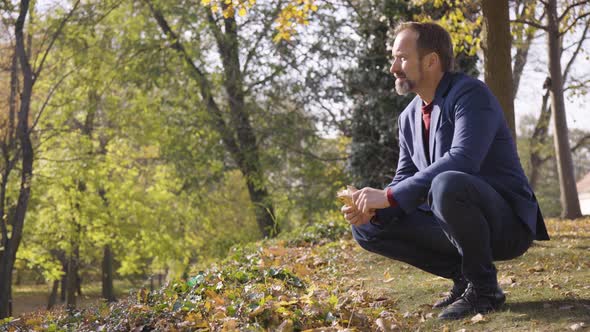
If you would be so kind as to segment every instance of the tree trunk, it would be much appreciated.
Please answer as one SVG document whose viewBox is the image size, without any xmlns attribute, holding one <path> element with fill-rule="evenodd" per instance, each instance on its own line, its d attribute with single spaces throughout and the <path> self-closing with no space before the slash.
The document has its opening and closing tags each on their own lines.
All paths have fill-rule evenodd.
<svg viewBox="0 0 590 332">
<path fill-rule="evenodd" d="M 482 3 L 484 34 L 483 42 L 484 60 L 484 71 L 485 81 L 499 101 L 502 108 L 508 125 L 516 142 L 513 86 L 511 48 L 511 42 L 512 38 L 510 32 L 508 0 L 483 0 Z"/>
<path fill-rule="evenodd" d="M 60 300 L 63 304 L 66 300 L 66 294 L 67 284 L 68 274 L 67 259 L 65 259 L 62 264 L 63 270 L 63 274 L 60 281 Z"/>
<path fill-rule="evenodd" d="M 8 258 L 10 253 L 7 247 L 2 253 L 0 261 L 0 301 L 0 318 L 4 318 L 8 317 L 12 315 L 11 291 L 12 279 L 12 270 L 13 266 Z"/>
<path fill-rule="evenodd" d="M 81 285 L 82 287 L 82 278 L 80 272 L 80 267 L 78 264 L 78 270 L 76 276 L 76 288 L 77 296 L 80 297 L 83 295 Z M 79 255 L 77 258 L 79 262 Z"/>
<path fill-rule="evenodd" d="M 17 116 L 18 121 L 16 134 L 21 146 L 21 178 L 19 192 L 14 215 L 8 223 L 12 225 L 12 231 L 9 239 L 3 222 L 2 233 L 2 244 L 3 250 L 0 255 L 0 277 L 2 281 L 0 288 L 0 319 L 10 316 L 12 311 L 11 298 L 12 274 L 18 248 L 21 241 L 25 217 L 30 194 L 30 187 L 33 168 L 33 149 L 30 138 L 29 115 L 32 90 L 34 82 L 33 73 L 25 50 L 23 30 L 26 17 L 29 7 L 29 0 L 22 0 L 18 17 L 15 26 L 15 52 L 19 60 L 23 80 L 23 84 L 20 94 L 20 107 Z M 5 215 L 4 201 L 2 208 Z"/>
<path fill-rule="evenodd" d="M 223 18 L 224 28 L 223 32 L 209 10 L 208 14 L 209 26 L 215 36 L 225 75 L 223 84 L 227 93 L 230 117 L 228 126 L 221 110 L 214 99 L 211 84 L 206 76 L 204 71 L 195 65 L 195 61 L 190 57 L 180 39 L 172 29 L 159 9 L 150 0 L 144 0 L 164 33 L 171 42 L 171 47 L 180 53 L 189 68 L 189 74 L 198 83 L 203 101 L 212 116 L 211 125 L 220 135 L 225 146 L 245 177 L 251 201 L 254 206 L 258 226 L 263 236 L 268 237 L 275 237 L 280 231 L 274 217 L 274 208 L 271 197 L 267 189 L 255 133 L 250 122 L 250 115 L 244 101 L 243 75 L 240 68 L 237 26 L 234 17 Z"/>
<path fill-rule="evenodd" d="M 59 286 L 59 280 L 54 280 L 51 293 L 50 294 L 48 299 L 47 310 L 49 310 L 56 304 L 57 300 L 57 294 Z"/>
<path fill-rule="evenodd" d="M 556 0 L 547 0 L 545 7 L 545 11 L 547 16 L 549 71 L 551 79 L 551 96 L 555 152 L 560 186 L 562 211 L 561 215 L 563 218 L 572 219 L 581 217 L 581 213 L 576 186 L 570 149 L 569 142 L 563 91 L 563 81 L 561 65 L 561 42 L 559 32 L 559 24 L 557 11 Z"/>
<path fill-rule="evenodd" d="M 103 252 L 102 277 L 102 297 L 108 302 L 112 302 L 117 301 L 114 294 L 113 281 L 113 257 L 111 249 L 109 245 L 105 245 Z"/>
<path fill-rule="evenodd" d="M 6 207 L 6 195 L 9 176 L 12 170 L 13 160 L 11 155 L 15 142 L 15 119 L 17 111 L 17 105 L 16 98 L 18 91 L 18 58 L 15 50 L 12 62 L 9 109 L 9 119 L 7 139 L 2 142 L 2 155 L 5 167 L 0 182 L 0 215 L 5 215 Z M 0 318 L 8 317 L 12 313 L 10 300 L 11 294 L 11 286 L 12 268 L 15 263 L 8 258 L 12 256 L 10 250 L 11 244 L 6 223 L 0 221 L 0 225 L 2 232 L 0 247 Z"/>
<path fill-rule="evenodd" d="M 549 96 L 549 86 L 547 86 L 547 91 L 543 97 L 541 112 L 538 119 L 533 133 L 530 139 L 530 164 L 529 181 L 533 190 L 535 190 L 539 179 L 541 167 L 546 159 L 541 156 L 541 152 L 548 135 L 548 130 L 551 114 L 551 109 L 547 104 Z"/>
<path fill-rule="evenodd" d="M 250 117 L 244 101 L 245 97 L 243 83 L 243 75 L 240 68 L 237 24 L 233 17 L 224 18 L 224 29 L 225 33 L 221 35 L 220 31 L 214 31 L 222 61 L 225 75 L 223 84 L 228 95 L 231 117 L 230 123 L 237 133 L 237 140 L 240 150 L 238 154 L 234 155 L 246 180 L 251 200 L 254 205 L 255 213 L 259 229 L 265 237 L 274 237 L 279 233 L 279 229 L 274 219 L 274 209 L 271 198 L 267 190 L 260 159 L 260 155 L 255 134 L 250 122 Z M 209 22 L 212 29 L 218 28 L 214 22 Z"/>
<path fill-rule="evenodd" d="M 536 29 L 529 28 L 524 30 L 524 34 L 521 39 L 514 39 L 512 46 L 517 50 L 514 56 L 513 71 L 513 97 L 515 98 L 517 94 L 522 74 L 528 59 L 528 53 L 533 40 L 535 36 Z M 536 4 L 534 0 L 517 0 L 514 5 L 515 11 L 515 17 L 518 19 L 524 19 L 528 17 L 530 13 L 534 13 L 536 9 Z M 518 8 L 522 5 L 520 12 Z"/>
<path fill-rule="evenodd" d="M 70 254 L 68 258 L 67 270 L 66 289 L 66 308 L 69 310 L 74 310 L 76 307 L 76 292 L 78 288 L 78 260 L 79 250 L 76 244 L 75 247 Z"/>
</svg>

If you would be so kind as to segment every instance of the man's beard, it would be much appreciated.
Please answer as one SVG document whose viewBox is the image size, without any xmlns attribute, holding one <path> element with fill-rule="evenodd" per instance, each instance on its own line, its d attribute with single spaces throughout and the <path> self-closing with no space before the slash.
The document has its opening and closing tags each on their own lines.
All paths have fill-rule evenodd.
<svg viewBox="0 0 590 332">
<path fill-rule="evenodd" d="M 413 91 L 415 84 L 413 81 L 406 79 L 402 80 L 398 79 L 396 79 L 395 84 L 395 91 L 400 95 L 406 95 Z"/>
</svg>

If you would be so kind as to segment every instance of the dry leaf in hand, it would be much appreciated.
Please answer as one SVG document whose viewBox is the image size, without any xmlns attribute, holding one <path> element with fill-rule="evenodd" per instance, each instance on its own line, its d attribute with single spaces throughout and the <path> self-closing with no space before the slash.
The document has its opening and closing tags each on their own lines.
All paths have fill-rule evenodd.
<svg viewBox="0 0 590 332">
<path fill-rule="evenodd" d="M 337 196 L 340 201 L 344 204 L 348 206 L 354 206 L 354 203 L 352 199 L 352 195 L 354 192 L 358 190 L 353 186 L 348 185 L 347 188 L 342 190 L 338 191 Z"/>
</svg>

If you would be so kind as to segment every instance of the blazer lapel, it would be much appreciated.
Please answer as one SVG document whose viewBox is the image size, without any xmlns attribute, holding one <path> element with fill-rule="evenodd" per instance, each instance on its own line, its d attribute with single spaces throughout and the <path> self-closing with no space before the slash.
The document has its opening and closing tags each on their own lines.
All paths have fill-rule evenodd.
<svg viewBox="0 0 590 332">
<path fill-rule="evenodd" d="M 415 132 L 415 148 L 419 153 L 419 160 L 421 165 L 417 165 L 420 169 L 425 169 L 428 165 L 427 157 L 423 137 L 423 127 L 422 108 L 421 110 L 422 105 L 422 101 L 419 99 L 415 107 L 414 112 L 415 120 L 414 124 Z"/>
<path fill-rule="evenodd" d="M 436 132 L 439 127 L 439 121 L 441 110 L 439 104 L 435 102 L 433 109 L 431 113 L 430 123 L 429 138 L 429 151 L 430 161 L 432 164 L 435 160 L 435 147 L 436 141 L 435 143 Z"/>
<path fill-rule="evenodd" d="M 438 85 L 435 93 L 435 97 L 433 101 L 434 105 L 431 115 L 430 127 L 429 134 L 429 151 L 430 161 L 432 164 L 435 160 L 436 142 L 436 133 L 440 126 L 439 120 L 441 113 L 441 107 L 444 103 L 444 99 L 451 87 L 451 82 L 454 76 L 453 73 L 445 72 L 441 80 Z"/>
</svg>

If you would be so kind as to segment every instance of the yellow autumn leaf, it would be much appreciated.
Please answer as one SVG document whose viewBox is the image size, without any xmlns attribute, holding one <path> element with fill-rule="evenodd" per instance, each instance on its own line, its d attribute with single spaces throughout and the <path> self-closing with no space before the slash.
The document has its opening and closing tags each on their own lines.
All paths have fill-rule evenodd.
<svg viewBox="0 0 590 332">
<path fill-rule="evenodd" d="M 229 7 L 225 9 L 222 14 L 223 14 L 224 18 L 229 18 L 234 16 L 234 9 L 233 7 Z"/>
</svg>

